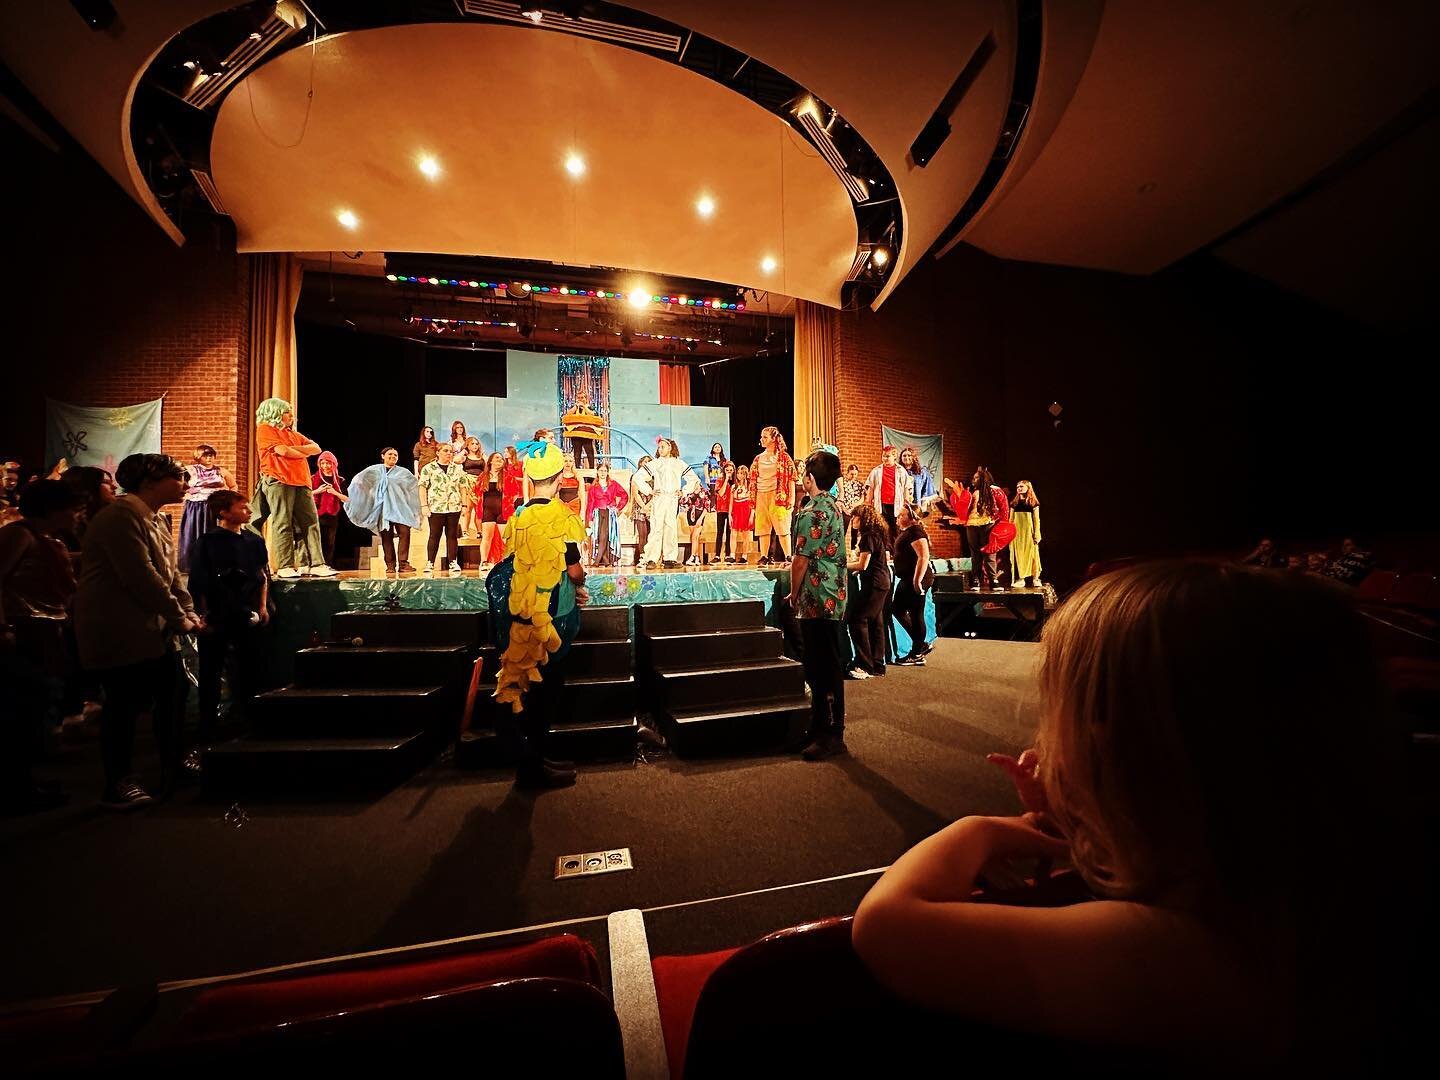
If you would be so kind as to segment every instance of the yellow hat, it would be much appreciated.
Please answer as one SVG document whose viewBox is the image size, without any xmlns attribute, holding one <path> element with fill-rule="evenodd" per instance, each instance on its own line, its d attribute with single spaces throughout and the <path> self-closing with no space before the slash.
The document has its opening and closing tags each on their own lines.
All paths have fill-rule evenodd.
<svg viewBox="0 0 1440 1080">
<path fill-rule="evenodd" d="M 562 451 L 546 439 L 518 444 L 517 449 L 522 458 L 526 475 L 532 480 L 538 481 L 545 480 L 561 472 L 565 463 Z"/>
</svg>

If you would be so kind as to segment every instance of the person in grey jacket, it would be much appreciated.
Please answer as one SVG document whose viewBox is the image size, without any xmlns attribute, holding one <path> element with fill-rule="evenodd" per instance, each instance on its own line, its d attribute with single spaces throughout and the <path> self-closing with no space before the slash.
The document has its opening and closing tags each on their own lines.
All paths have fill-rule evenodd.
<svg viewBox="0 0 1440 1080">
<path fill-rule="evenodd" d="M 82 667 L 96 675 L 106 691 L 100 736 L 106 781 L 102 804 L 115 809 L 135 809 L 154 801 L 132 775 L 131 761 L 136 722 L 140 713 L 150 711 L 162 766 L 162 791 L 173 785 L 179 763 L 179 736 L 175 706 L 177 661 L 173 646 L 173 635 L 198 630 L 201 624 L 177 567 L 170 531 L 158 511 L 181 500 L 185 487 L 184 469 L 164 454 L 134 454 L 121 461 L 114 476 L 127 493 L 99 512 L 90 522 L 84 540 L 74 620 Z"/>
</svg>

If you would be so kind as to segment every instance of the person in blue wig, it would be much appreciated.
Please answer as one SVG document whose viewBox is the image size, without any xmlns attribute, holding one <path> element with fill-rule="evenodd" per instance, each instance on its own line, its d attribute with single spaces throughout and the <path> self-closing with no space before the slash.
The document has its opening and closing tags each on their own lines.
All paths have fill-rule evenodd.
<svg viewBox="0 0 1440 1080">
<path fill-rule="evenodd" d="M 420 518 L 419 490 L 415 473 L 398 466 L 398 451 L 392 446 L 381 450 L 381 462 L 363 470 L 350 481 L 349 500 L 344 507 L 345 513 L 353 523 L 378 535 L 381 541 L 387 573 L 414 573 L 414 568 L 408 561 L 411 529 L 418 527 Z"/>
</svg>

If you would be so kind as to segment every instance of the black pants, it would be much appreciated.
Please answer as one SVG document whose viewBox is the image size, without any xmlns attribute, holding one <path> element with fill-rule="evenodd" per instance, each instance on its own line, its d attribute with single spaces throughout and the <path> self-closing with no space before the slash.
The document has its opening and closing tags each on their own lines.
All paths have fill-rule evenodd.
<svg viewBox="0 0 1440 1080">
<path fill-rule="evenodd" d="M 636 535 L 635 562 L 636 566 L 640 566 L 643 561 L 643 554 L 648 543 L 650 524 L 649 519 L 636 516 L 634 522 Z"/>
<path fill-rule="evenodd" d="M 42 748 L 44 729 L 58 722 L 57 708 L 63 696 L 64 648 L 64 620 L 18 617 L 14 621 L 15 649 L 0 653 L 0 786 L 0 796 L 26 791 L 33 783 L 29 767 Z"/>
<path fill-rule="evenodd" d="M 798 621 L 803 648 L 802 657 L 806 680 L 812 692 L 811 738 L 843 738 L 845 721 L 844 680 L 844 662 L 847 651 L 844 639 L 844 624 L 839 620 L 805 618 Z"/>
<path fill-rule="evenodd" d="M 911 654 L 918 652 L 926 644 L 925 607 L 925 591 L 915 592 L 911 580 L 903 580 L 899 584 L 895 594 L 894 607 L 895 617 L 911 639 Z"/>
<path fill-rule="evenodd" d="M 105 694 L 101 733 L 101 747 L 107 787 L 111 787 L 132 773 L 132 754 L 137 719 L 142 712 L 149 711 L 163 771 L 171 775 L 178 764 L 179 738 L 176 722 L 176 681 L 178 661 L 173 653 L 166 652 L 162 657 L 97 672 Z"/>
<path fill-rule="evenodd" d="M 890 589 L 888 580 L 879 587 L 870 586 L 858 593 L 852 593 L 847 609 L 847 619 L 857 665 L 863 670 L 872 674 L 885 671 L 887 650 L 885 616 Z"/>
<path fill-rule="evenodd" d="M 731 536 L 729 521 L 729 512 L 716 511 L 716 535 L 714 551 L 715 556 L 730 556 Z"/>
<path fill-rule="evenodd" d="M 458 545 L 460 512 L 447 513 L 431 513 L 429 517 L 429 531 L 427 547 L 427 560 L 433 564 L 438 553 L 442 529 L 445 536 L 447 554 L 450 561 L 459 563 L 459 550 Z"/>
<path fill-rule="evenodd" d="M 338 515 L 320 515 L 319 519 L 321 535 L 322 551 L 326 564 L 333 566 L 334 562 L 335 546 L 339 519 Z"/>
<path fill-rule="evenodd" d="M 210 629 L 197 635 L 199 664 L 198 680 L 199 702 L 198 737 L 200 745 L 207 745 L 213 740 L 218 714 L 221 680 L 227 654 L 233 650 L 231 689 L 232 706 L 246 706 L 257 691 L 263 656 L 263 632 L 260 627 L 249 625 Z"/>
<path fill-rule="evenodd" d="M 981 550 L 989 541 L 994 523 L 980 526 L 965 526 L 965 534 L 972 564 L 972 576 L 977 587 L 983 584 L 986 588 L 998 582 L 999 566 L 998 553 L 985 553 Z"/>
<path fill-rule="evenodd" d="M 565 682 L 564 661 L 551 660 L 541 667 L 542 682 L 531 684 L 524 694 L 522 713 L 512 715 L 519 728 L 520 744 L 517 766 L 519 771 L 536 770 L 547 757 L 547 747 L 549 728 L 561 719 Z"/>
<path fill-rule="evenodd" d="M 895 504 L 881 504 L 881 515 L 890 527 L 892 534 L 896 532 L 897 517 Z"/>
<path fill-rule="evenodd" d="M 584 460 L 588 456 L 591 468 L 596 468 L 595 440 L 587 438 L 573 437 L 571 441 L 577 467 L 584 467 Z"/>
<path fill-rule="evenodd" d="M 407 564 L 410 546 L 411 530 L 407 524 L 391 523 L 390 527 L 379 532 L 385 564 L 388 571 L 397 569 L 397 560 L 396 541 L 398 537 L 398 564 Z"/>
</svg>

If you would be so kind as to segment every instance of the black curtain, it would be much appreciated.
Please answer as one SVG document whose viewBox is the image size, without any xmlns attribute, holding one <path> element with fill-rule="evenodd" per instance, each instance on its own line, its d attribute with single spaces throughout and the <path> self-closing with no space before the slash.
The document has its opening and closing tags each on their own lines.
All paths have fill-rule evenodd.
<svg viewBox="0 0 1440 1080">
<path fill-rule="evenodd" d="M 787 354 L 767 357 L 739 358 L 693 368 L 691 374 L 691 404 L 729 408 L 732 445 L 726 447 L 727 455 L 738 464 L 748 465 L 760 449 L 758 442 L 761 429 L 770 425 L 778 426 L 789 444 L 793 442 L 794 398 L 793 358 Z"/>
</svg>

